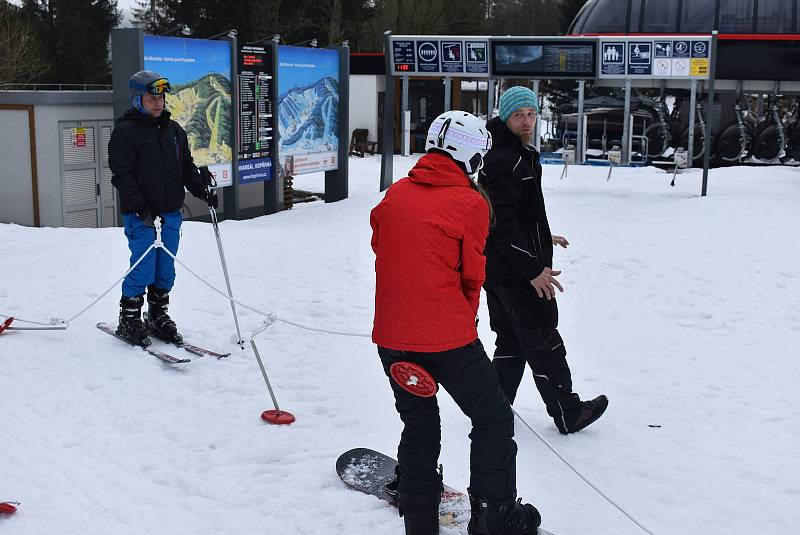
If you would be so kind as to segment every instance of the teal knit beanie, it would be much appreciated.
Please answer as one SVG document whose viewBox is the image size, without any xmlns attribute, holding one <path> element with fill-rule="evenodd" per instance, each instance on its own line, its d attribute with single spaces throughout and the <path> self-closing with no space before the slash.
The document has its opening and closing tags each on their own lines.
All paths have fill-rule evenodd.
<svg viewBox="0 0 800 535">
<path fill-rule="evenodd" d="M 537 95 L 530 89 L 523 86 L 514 86 L 505 91 L 501 96 L 499 102 L 499 116 L 502 121 L 506 121 L 515 111 L 523 107 L 532 107 L 537 113 L 539 112 Z"/>
</svg>

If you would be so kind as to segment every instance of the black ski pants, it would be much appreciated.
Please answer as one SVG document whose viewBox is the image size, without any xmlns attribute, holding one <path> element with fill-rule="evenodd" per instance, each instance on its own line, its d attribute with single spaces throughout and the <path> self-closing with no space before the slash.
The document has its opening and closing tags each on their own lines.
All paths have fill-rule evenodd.
<svg viewBox="0 0 800 535">
<path fill-rule="evenodd" d="M 476 340 L 466 346 L 442 352 L 426 353 L 399 351 L 378 347 L 378 352 L 395 397 L 395 406 L 404 424 L 397 455 L 400 474 L 398 493 L 402 495 L 421 495 L 435 493 L 440 489 L 441 480 L 437 472 L 437 465 L 441 447 L 440 414 L 436 396 L 424 398 L 413 395 L 396 384 L 389 374 L 389 367 L 396 361 L 409 361 L 424 367 L 449 394 L 472 422 L 470 464 L 470 488 L 473 494 L 491 499 L 507 498 L 516 492 L 516 460 L 517 446 L 513 439 L 514 431 L 513 412 L 499 385 L 497 376 L 480 341 Z"/>
<path fill-rule="evenodd" d="M 531 368 L 536 386 L 547 408 L 548 414 L 555 419 L 563 420 L 565 414 L 574 411 L 580 404 L 579 396 L 572 392 L 572 381 L 563 341 L 557 329 L 558 312 L 555 298 L 549 300 L 539 297 L 532 285 L 493 284 L 485 284 L 491 329 L 496 333 L 496 347 L 492 361 L 502 388 L 509 401 L 513 403 L 527 363 Z"/>
</svg>

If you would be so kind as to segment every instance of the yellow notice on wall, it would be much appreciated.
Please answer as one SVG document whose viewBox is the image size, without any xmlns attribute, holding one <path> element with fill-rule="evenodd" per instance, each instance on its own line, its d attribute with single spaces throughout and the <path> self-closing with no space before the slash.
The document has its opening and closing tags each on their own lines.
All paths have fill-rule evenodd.
<svg viewBox="0 0 800 535">
<path fill-rule="evenodd" d="M 690 68 L 690 76 L 695 77 L 707 77 L 709 74 L 709 58 L 692 58 Z"/>
<path fill-rule="evenodd" d="M 82 148 L 86 147 L 86 128 L 71 128 L 72 138 L 72 144 L 74 148 Z"/>
</svg>

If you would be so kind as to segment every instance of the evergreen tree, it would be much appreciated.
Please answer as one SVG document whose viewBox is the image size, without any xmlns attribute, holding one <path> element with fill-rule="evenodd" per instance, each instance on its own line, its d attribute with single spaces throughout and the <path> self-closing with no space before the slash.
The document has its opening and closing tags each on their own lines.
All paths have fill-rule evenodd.
<svg viewBox="0 0 800 535">
<path fill-rule="evenodd" d="M 132 16 L 134 26 L 142 28 L 144 32 L 152 35 L 156 35 L 166 31 L 175 26 L 170 17 L 168 11 L 168 6 L 166 0 L 136 0 L 136 4 L 132 9 Z"/>
<path fill-rule="evenodd" d="M 116 0 L 26 0 L 25 8 L 36 21 L 37 30 L 46 52 L 51 59 L 49 69 L 43 81 L 62 84 L 93 84 L 110 82 L 109 42 L 110 31 L 120 23 Z"/>
</svg>

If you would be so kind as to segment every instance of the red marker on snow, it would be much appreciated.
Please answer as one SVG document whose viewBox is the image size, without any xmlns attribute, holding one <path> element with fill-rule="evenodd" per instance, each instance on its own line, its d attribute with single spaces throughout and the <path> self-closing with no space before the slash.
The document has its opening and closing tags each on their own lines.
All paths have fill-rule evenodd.
<svg viewBox="0 0 800 535">
<path fill-rule="evenodd" d="M 294 422 L 295 418 L 292 414 L 285 411 L 275 410 L 267 410 L 262 413 L 261 418 L 265 421 L 272 424 L 283 425 L 290 424 Z"/>
<path fill-rule="evenodd" d="M 0 513 L 9 515 L 15 513 L 17 509 L 17 506 L 21 504 L 18 502 L 0 502 Z"/>
</svg>

